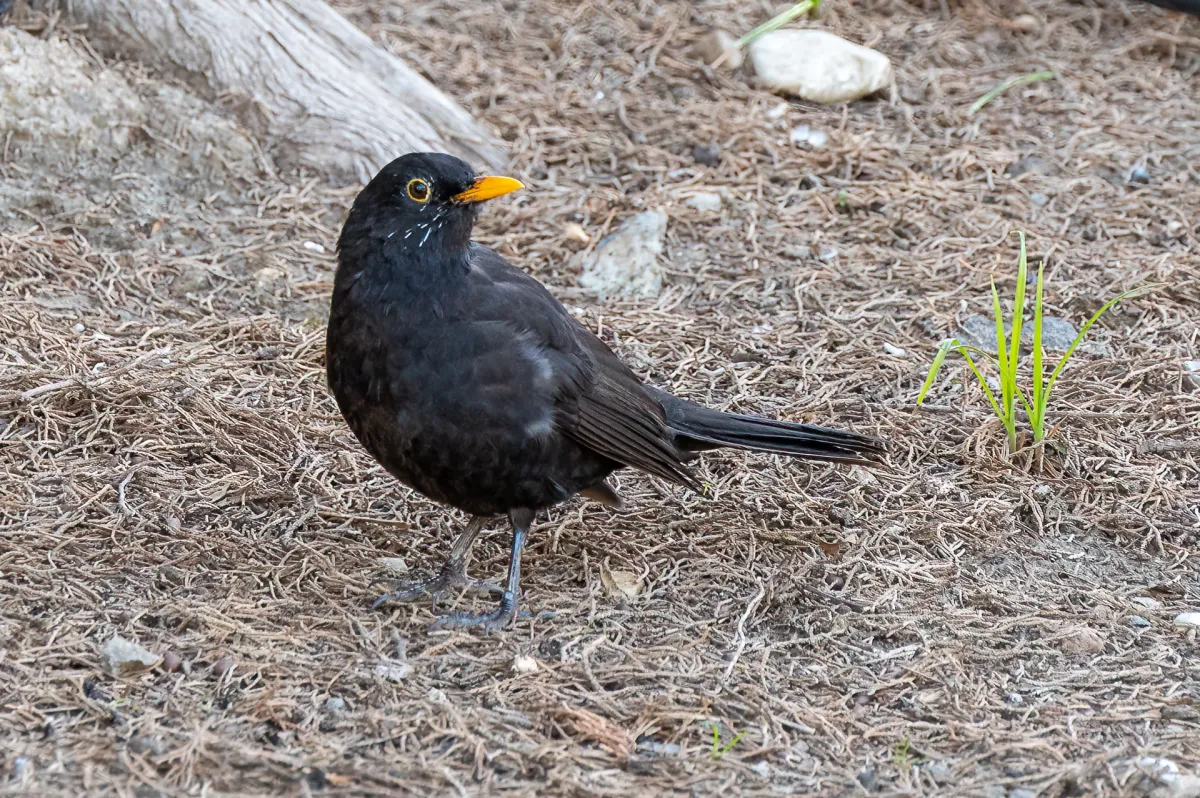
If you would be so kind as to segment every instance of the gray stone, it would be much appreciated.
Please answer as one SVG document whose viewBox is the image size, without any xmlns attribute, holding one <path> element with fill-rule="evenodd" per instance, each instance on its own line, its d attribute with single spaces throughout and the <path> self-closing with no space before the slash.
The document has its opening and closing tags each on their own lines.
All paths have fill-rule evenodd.
<svg viewBox="0 0 1200 798">
<path fill-rule="evenodd" d="M 694 144 L 692 151 L 693 159 L 699 164 L 707 166 L 714 166 L 720 163 L 721 147 L 716 144 L 701 145 L 703 144 Z"/>
<path fill-rule="evenodd" d="M 613 296 L 650 298 L 661 294 L 664 270 L 659 258 L 663 250 L 668 216 L 662 210 L 649 210 L 638 214 L 625 222 L 614 232 L 600 240 L 593 251 L 582 258 L 579 282 L 583 288 L 602 297 Z"/>
<path fill-rule="evenodd" d="M 690 195 L 683 199 L 683 204 L 696 210 L 702 212 L 719 212 L 722 208 L 723 203 L 720 195 L 712 192 L 699 192 Z"/>
<path fill-rule="evenodd" d="M 950 766 L 945 762 L 934 760 L 923 765 L 924 772 L 938 784 L 943 784 L 947 782 L 951 779 L 952 773 Z"/>
<path fill-rule="evenodd" d="M 104 647 L 102 651 L 104 669 L 113 676 L 125 676 L 137 674 L 155 666 L 159 661 L 159 657 L 137 643 L 125 639 L 119 636 L 114 636 Z"/>
<path fill-rule="evenodd" d="M 1191 360 L 1183 362 L 1183 368 L 1185 376 L 1190 383 L 1195 387 L 1200 388 L 1200 360 Z"/>
<path fill-rule="evenodd" d="M 1035 155 L 1027 155 L 1010 164 L 1005 170 L 1006 177 L 1016 178 L 1026 174 L 1032 174 L 1046 176 L 1058 175 L 1062 171 L 1057 165 L 1050 161 Z"/>
<path fill-rule="evenodd" d="M 1071 323 L 1063 319 L 1051 316 L 1044 316 L 1042 327 L 1042 343 L 1044 348 L 1048 350 L 1064 351 L 1070 347 L 1078 333 Z M 1026 325 L 1023 331 L 1029 333 L 1028 341 L 1032 345 L 1032 323 Z"/>
<path fill-rule="evenodd" d="M 1150 621 L 1139 615 L 1132 615 L 1127 619 L 1130 625 L 1136 628 L 1145 628 L 1151 625 Z"/>
<path fill-rule="evenodd" d="M 375 666 L 374 673 L 376 677 L 382 680 L 398 683 L 402 683 L 410 676 L 413 669 L 411 665 L 407 663 L 392 663 L 380 662 Z"/>
<path fill-rule="evenodd" d="M 167 752 L 167 748 L 163 740 L 157 736 L 145 735 L 131 739 L 128 744 L 128 750 L 135 755 L 148 754 L 152 756 L 162 756 Z"/>
</svg>

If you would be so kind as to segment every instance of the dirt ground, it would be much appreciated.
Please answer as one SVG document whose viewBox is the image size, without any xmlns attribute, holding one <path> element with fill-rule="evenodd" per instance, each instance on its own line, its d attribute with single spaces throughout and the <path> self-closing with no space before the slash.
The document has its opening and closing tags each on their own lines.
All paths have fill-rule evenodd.
<svg viewBox="0 0 1200 798">
<path fill-rule="evenodd" d="M 753 2 L 373 1 L 337 7 L 498 130 L 513 145 L 511 171 L 530 188 L 489 208 L 478 234 L 545 282 L 649 379 L 716 406 L 850 427 L 889 439 L 890 468 L 867 472 L 723 452 L 705 459 L 706 499 L 633 474 L 619 477 L 625 511 L 576 502 L 554 510 L 531 538 L 524 575 L 526 616 L 501 635 L 429 633 L 430 603 L 371 611 L 395 557 L 416 573 L 437 567 L 462 519 L 399 487 L 354 443 L 323 383 L 323 325 L 337 232 L 353 191 L 269 170 L 269 158 L 194 159 L 185 128 L 121 142 L 130 164 L 53 157 L 18 135 L 3 146 L 0 229 L 0 793 L 43 796 L 718 795 L 1146 796 L 1163 758 L 1187 774 L 1200 768 L 1200 645 L 1174 616 L 1200 609 L 1200 393 L 1182 367 L 1200 353 L 1200 24 L 1136 2 L 829 2 L 820 25 L 888 54 L 897 70 L 895 95 L 833 108 L 805 107 L 753 89 L 744 74 L 705 70 L 687 49 L 712 23 L 745 32 L 774 9 Z M 936 344 L 972 314 L 989 312 L 988 275 L 1011 290 L 1017 227 L 1047 264 L 1050 311 L 1078 326 L 1113 293 L 1152 281 L 1166 286 L 1107 315 L 1065 373 L 1053 401 L 1054 443 L 1044 474 L 1002 456 L 1002 432 L 955 360 L 921 413 L 911 408 Z M 655 303 L 600 301 L 578 290 L 571 221 L 596 239 L 641 208 L 668 211 L 668 287 Z M 181 663 L 118 679 L 103 672 L 101 649 L 116 634 Z M 87 53 L 78 32 L 61 23 L 48 34 L 150 98 L 170 79 Z M 965 108 L 1002 79 L 1049 68 L 1059 79 L 1008 92 L 974 117 Z M 500 532 L 478 546 L 475 573 L 501 575 L 508 541 Z M 829 133 L 825 148 L 797 147 L 787 136 L 800 123 Z M 681 201 L 695 190 L 722 194 L 722 212 L 697 212 Z M 636 573 L 641 587 L 632 598 L 605 588 L 610 571 Z M 697 163 L 693 148 L 718 144 L 716 164 Z M 46 33 L 46 19 L 21 22 L 34 36 Z"/>
</svg>

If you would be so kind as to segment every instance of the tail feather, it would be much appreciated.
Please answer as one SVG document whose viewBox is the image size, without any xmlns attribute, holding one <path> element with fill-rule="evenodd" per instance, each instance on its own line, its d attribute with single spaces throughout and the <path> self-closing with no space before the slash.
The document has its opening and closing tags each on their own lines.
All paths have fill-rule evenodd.
<svg viewBox="0 0 1200 798">
<path fill-rule="evenodd" d="M 793 423 L 740 414 L 726 413 L 705 407 L 656 390 L 655 397 L 663 404 L 669 426 L 677 433 L 676 443 L 682 450 L 695 451 L 724 447 L 786 455 L 804 459 L 846 463 L 866 463 L 879 459 L 886 450 L 883 442 L 875 438 L 813 425 Z"/>
</svg>

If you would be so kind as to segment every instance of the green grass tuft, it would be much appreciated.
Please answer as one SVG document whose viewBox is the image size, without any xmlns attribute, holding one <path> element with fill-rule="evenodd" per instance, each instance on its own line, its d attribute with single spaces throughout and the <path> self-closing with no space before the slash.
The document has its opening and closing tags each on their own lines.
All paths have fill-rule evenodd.
<svg viewBox="0 0 1200 798">
<path fill-rule="evenodd" d="M 747 732 L 745 731 L 739 733 L 731 740 L 723 745 L 720 743 L 720 732 L 718 722 L 711 723 L 712 739 L 710 754 L 710 758 L 714 761 L 718 761 L 722 758 L 737 745 Z"/>
<path fill-rule="evenodd" d="M 1120 301 L 1149 293 L 1161 286 L 1154 284 L 1127 291 L 1110 299 L 1085 322 L 1047 380 L 1043 347 L 1044 263 L 1038 265 L 1033 305 L 1033 336 L 1031 360 L 1031 390 L 1027 393 L 1021 390 L 1018 382 L 1022 328 L 1026 306 L 1028 267 L 1024 233 L 1017 231 L 1020 238 L 1017 280 L 1010 325 L 1012 333 L 1006 334 L 1006 325 L 1000 298 L 993 278 L 991 285 L 997 352 L 995 356 L 954 339 L 945 340 L 938 350 L 915 403 L 920 406 L 934 383 L 948 353 L 953 349 L 960 353 L 977 379 L 996 416 L 1005 428 L 1008 454 L 1014 454 L 1018 448 L 1017 421 L 1018 410 L 1023 409 L 1031 427 L 1035 446 L 1045 439 L 1049 401 L 1052 390 L 1073 353 L 1089 330 L 1103 314 Z M 972 354 L 994 362 L 997 367 L 1000 397 L 996 396 Z"/>
</svg>

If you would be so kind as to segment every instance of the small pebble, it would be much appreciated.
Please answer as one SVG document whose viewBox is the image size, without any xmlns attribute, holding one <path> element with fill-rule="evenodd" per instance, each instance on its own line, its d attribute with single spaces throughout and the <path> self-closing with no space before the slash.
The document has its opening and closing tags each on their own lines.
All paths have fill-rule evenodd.
<svg viewBox="0 0 1200 798">
<path fill-rule="evenodd" d="M 721 148 L 715 144 L 711 144 L 705 145 L 697 144 L 693 146 L 692 152 L 694 160 L 701 165 L 714 166 L 720 163 Z"/>
<path fill-rule="evenodd" d="M 949 765 L 941 761 L 931 761 L 923 766 L 926 773 L 938 784 L 942 784 L 950 780 L 951 776 L 951 769 Z"/>
<path fill-rule="evenodd" d="M 769 778 L 771 774 L 771 770 L 769 764 L 765 761 L 761 760 L 749 766 L 751 770 L 761 777 L 765 779 Z"/>
<path fill-rule="evenodd" d="M 1135 604 L 1144 608 L 1151 609 L 1156 609 L 1161 607 L 1162 603 L 1152 598 L 1139 596 L 1130 599 L 1131 603 Z"/>
<path fill-rule="evenodd" d="M 1174 620 L 1174 625 L 1185 627 L 1200 627 L 1200 612 L 1184 612 L 1176 616 Z"/>
<path fill-rule="evenodd" d="M 229 656 L 224 656 L 215 661 L 212 667 L 212 674 L 219 678 L 223 677 L 233 669 L 236 663 L 235 659 Z"/>
<path fill-rule="evenodd" d="M 19 784 L 32 776 L 34 768 L 34 764 L 32 759 L 25 756 L 18 756 L 13 759 L 12 764 L 12 770 L 13 780 Z"/>
<path fill-rule="evenodd" d="M 159 658 L 138 643 L 127 640 L 119 636 L 115 636 L 107 642 L 102 652 L 103 664 L 107 672 L 114 676 L 123 676 L 135 674 L 148 669 L 158 664 Z"/>
<path fill-rule="evenodd" d="M 529 674 L 537 672 L 539 668 L 536 660 L 531 656 L 523 654 L 519 654 L 514 659 L 512 667 L 513 671 L 519 674 Z"/>
<path fill-rule="evenodd" d="M 405 574 L 410 570 L 404 558 L 394 557 L 384 557 L 379 559 L 380 566 L 387 572 L 392 574 L 399 575 Z"/>
<path fill-rule="evenodd" d="M 1032 192 L 1029 197 L 1033 203 L 1039 206 L 1044 206 L 1049 203 L 1050 199 L 1046 194 L 1039 192 Z"/>
<path fill-rule="evenodd" d="M 567 222 L 564 226 L 564 234 L 567 239 L 586 244 L 591 240 L 589 235 L 581 224 L 573 222 Z"/>
<path fill-rule="evenodd" d="M 346 705 L 344 699 L 337 697 L 330 697 L 325 700 L 324 707 L 325 711 L 331 713 L 339 713 L 345 710 Z"/>
<path fill-rule="evenodd" d="M 710 192 L 698 192 L 687 197 L 683 200 L 683 204 L 696 210 L 702 212 L 719 212 L 722 208 L 722 199 L 719 194 Z"/>
<path fill-rule="evenodd" d="M 889 355 L 897 357 L 903 357 L 907 355 L 907 350 L 884 341 L 883 346 L 884 351 Z"/>
<path fill-rule="evenodd" d="M 1013 692 L 1009 692 L 1006 696 L 1007 703 L 1015 706 L 1024 704 L 1024 698 L 1019 693 Z"/>
<path fill-rule="evenodd" d="M 135 755 L 148 754 L 155 756 L 161 756 L 167 751 L 166 746 L 160 738 L 148 735 L 136 737 L 128 742 L 128 750 Z"/>
<path fill-rule="evenodd" d="M 413 669 L 412 665 L 406 663 L 381 663 L 375 666 L 374 673 L 377 678 L 396 683 L 404 682 L 409 676 Z"/>
<path fill-rule="evenodd" d="M 167 672 L 172 673 L 179 671 L 182 666 L 182 659 L 179 654 L 173 651 L 168 651 L 164 656 L 161 665 L 163 670 Z"/>
<path fill-rule="evenodd" d="M 77 323 L 73 326 L 73 330 L 77 333 L 83 333 L 86 328 L 82 323 Z"/>
<path fill-rule="evenodd" d="M 811 128 L 807 125 L 801 125 L 792 129 L 789 134 L 789 139 L 792 144 L 797 145 L 808 145 L 814 148 L 822 148 L 829 142 L 829 136 L 825 131 Z"/>
<path fill-rule="evenodd" d="M 1183 362 L 1183 369 L 1188 380 L 1196 387 L 1200 388 L 1200 360 L 1192 360 Z"/>
<path fill-rule="evenodd" d="M 664 743 L 649 739 L 639 739 L 637 743 L 637 751 L 644 753 L 650 753 L 659 756 L 678 756 L 682 751 L 681 745 L 674 743 Z"/>
<path fill-rule="evenodd" d="M 1132 615 L 1127 619 L 1130 625 L 1137 628 L 1143 628 L 1148 627 L 1152 624 L 1148 620 L 1141 616 L 1137 615 Z"/>
<path fill-rule="evenodd" d="M 1010 788 L 1007 794 L 1007 798 L 1037 798 L 1037 793 L 1031 789 L 1025 788 Z"/>
<path fill-rule="evenodd" d="M 305 241 L 302 246 L 307 250 L 317 253 L 325 253 L 325 248 L 321 244 L 309 241 Z"/>
<path fill-rule="evenodd" d="M 1036 32 L 1040 29 L 1041 24 L 1037 17 L 1030 14 L 1022 14 L 1013 18 L 1010 22 L 1012 29 L 1021 32 Z"/>
<path fill-rule="evenodd" d="M 1138 166 L 1133 167 L 1129 174 L 1129 182 L 1141 184 L 1146 184 L 1150 182 L 1150 175 L 1144 166 Z"/>
</svg>

